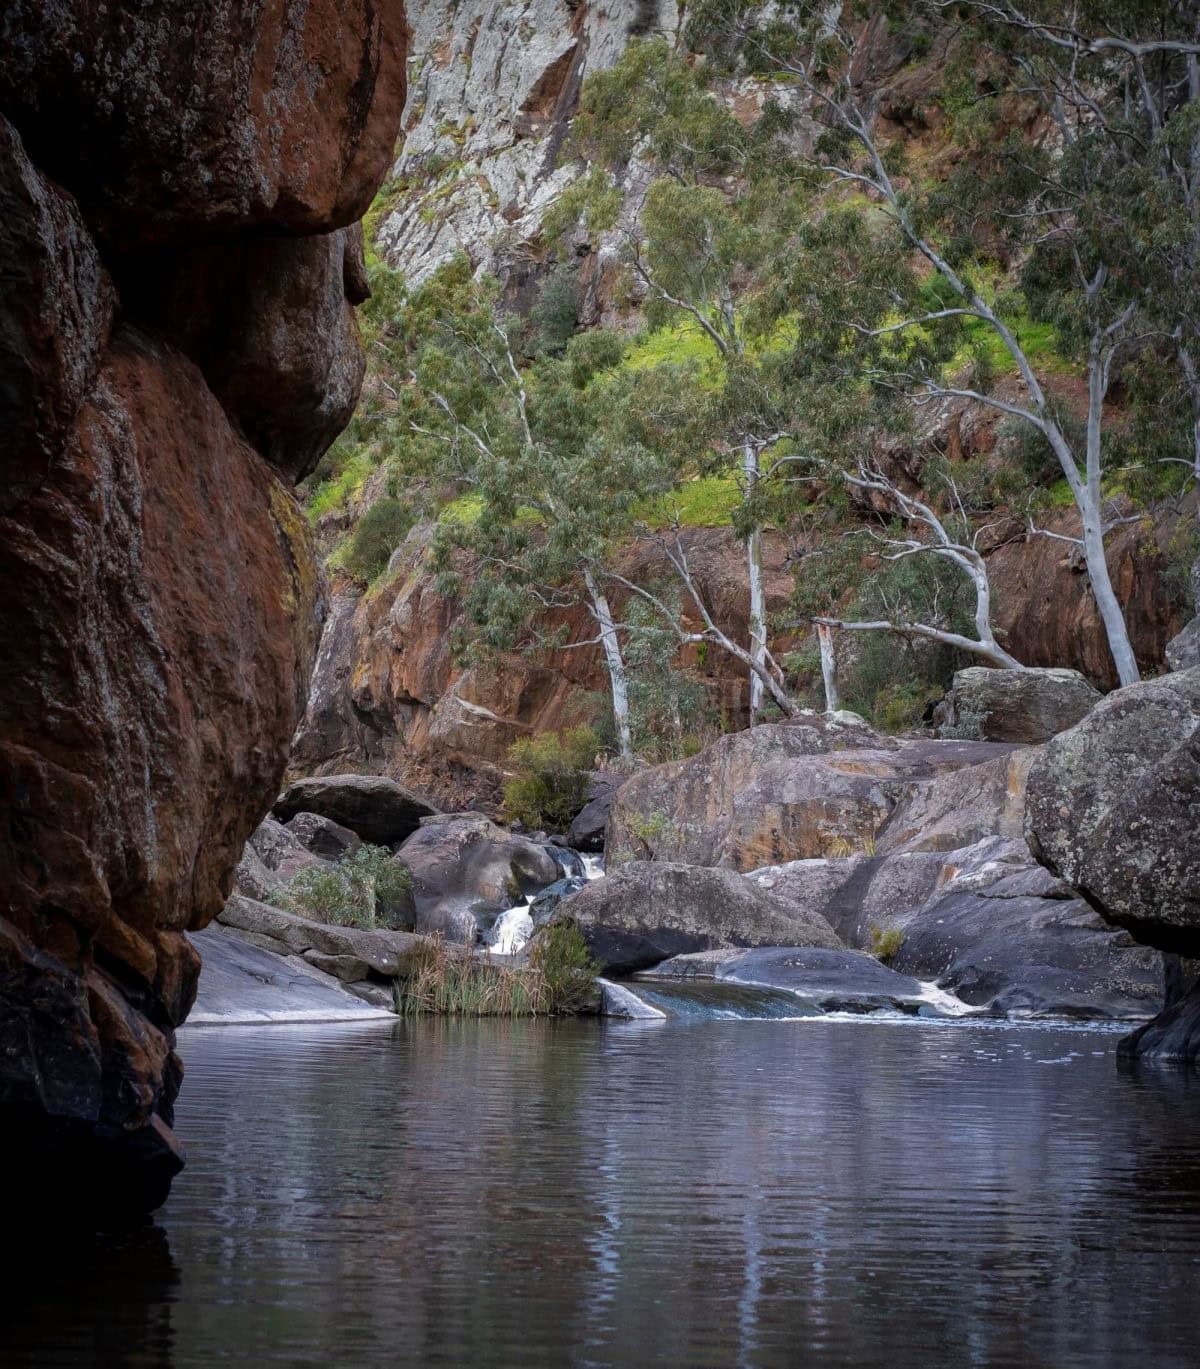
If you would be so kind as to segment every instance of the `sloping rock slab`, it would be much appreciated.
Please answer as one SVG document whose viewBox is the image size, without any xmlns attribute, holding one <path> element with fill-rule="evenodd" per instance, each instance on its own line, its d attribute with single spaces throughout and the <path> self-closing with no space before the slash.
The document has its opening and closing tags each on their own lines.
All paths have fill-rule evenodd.
<svg viewBox="0 0 1200 1369">
<path fill-rule="evenodd" d="M 561 903 L 557 916 L 575 921 L 594 956 L 608 973 L 627 974 L 650 967 L 674 955 L 730 947 L 817 945 L 836 950 L 842 944 L 822 917 L 802 909 L 793 910 L 729 870 L 655 862 L 633 862 L 603 879 L 593 882 Z"/>
<path fill-rule="evenodd" d="M 251 1024 L 275 1024 L 323 1021 L 394 1020 L 389 1012 L 371 1006 L 341 987 L 337 980 L 310 967 L 294 957 L 281 957 L 256 947 L 217 927 L 190 934 L 191 941 L 201 954 L 202 966 L 195 1005 L 189 1017 L 187 1027 Z"/>
<path fill-rule="evenodd" d="M 402 842 L 418 829 L 421 818 L 434 815 L 437 810 L 425 799 L 386 777 L 346 774 L 302 779 L 291 784 L 278 799 L 272 811 L 277 820 L 285 823 L 301 812 L 317 813 L 373 844 L 391 846 Z"/>
<path fill-rule="evenodd" d="M 918 979 L 890 970 L 873 957 L 858 951 L 792 947 L 748 950 L 723 961 L 715 970 L 717 980 L 788 990 L 822 1011 L 867 1012 L 886 1009 L 935 1015 L 935 998 Z"/>
<path fill-rule="evenodd" d="M 421 954 L 428 943 L 425 938 L 404 932 L 362 929 L 324 924 L 235 894 L 228 901 L 218 919 L 224 926 L 275 942 L 285 952 L 300 955 L 310 951 L 322 956 L 353 957 L 364 962 L 374 974 L 390 979 L 405 976 L 409 971 L 413 957 Z"/>
<path fill-rule="evenodd" d="M 1200 981 L 1187 994 L 1162 1012 L 1153 1020 L 1122 1040 L 1118 1046 L 1118 1058 L 1128 1060 L 1148 1060 L 1174 1064 L 1200 1065 Z"/>
</svg>

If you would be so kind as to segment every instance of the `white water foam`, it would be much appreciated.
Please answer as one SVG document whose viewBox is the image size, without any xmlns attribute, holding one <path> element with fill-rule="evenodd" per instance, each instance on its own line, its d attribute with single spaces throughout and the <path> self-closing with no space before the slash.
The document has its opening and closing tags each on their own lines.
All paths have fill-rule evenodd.
<svg viewBox="0 0 1200 1369">
<path fill-rule="evenodd" d="M 524 948 L 533 932 L 533 924 L 529 909 L 531 900 L 527 900 L 504 911 L 497 919 L 488 938 L 488 949 L 497 954 L 512 955 Z M 604 864 L 602 855 L 581 855 L 585 878 L 589 883 L 604 877 Z"/>
</svg>

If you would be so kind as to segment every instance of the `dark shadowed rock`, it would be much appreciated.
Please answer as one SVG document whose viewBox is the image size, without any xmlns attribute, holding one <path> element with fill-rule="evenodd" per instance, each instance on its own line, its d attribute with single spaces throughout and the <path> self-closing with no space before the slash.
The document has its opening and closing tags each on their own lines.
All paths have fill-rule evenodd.
<svg viewBox="0 0 1200 1369">
<path fill-rule="evenodd" d="M 27 156 L 16 130 L 0 115 L 0 261 L 5 285 L 0 293 L 0 434 L 0 510 L 13 505 L 38 487 L 96 377 L 110 334 L 115 297 L 109 276 L 73 199 L 38 172 Z"/>
<path fill-rule="evenodd" d="M 326 817 L 310 812 L 301 812 L 287 822 L 286 829 L 302 846 L 314 855 L 324 860 L 336 861 L 358 849 L 362 843 L 357 834 Z"/>
<path fill-rule="evenodd" d="M 1138 940 L 1189 956 L 1200 953 L 1200 763 L 1200 668 L 1125 687 L 1109 695 L 1082 723 L 1050 742 L 1034 765 L 1029 778 L 1027 829 L 1031 847 L 1043 862 L 1082 893 L 1111 922 L 1129 929 Z"/>
<path fill-rule="evenodd" d="M 956 672 L 952 687 L 935 715 L 941 737 L 1032 744 L 1041 744 L 1080 721 L 1103 697 L 1079 671 L 1064 669 L 1001 670 L 984 667 L 969 667 Z"/>
<path fill-rule="evenodd" d="M 604 849 L 606 829 L 613 798 L 627 777 L 617 772 L 609 771 L 597 771 L 592 774 L 588 790 L 588 800 L 585 806 L 572 822 L 567 834 L 567 840 L 570 846 L 578 850 L 597 853 Z"/>
<path fill-rule="evenodd" d="M 268 816 L 251 835 L 239 869 L 247 863 L 247 856 L 252 853 L 273 877 L 277 886 L 285 885 L 304 869 L 321 866 L 323 862 L 300 838 L 299 834 Z"/>
<path fill-rule="evenodd" d="M 919 980 L 888 968 L 873 957 L 860 951 L 789 947 L 748 950 L 723 961 L 715 971 L 716 979 L 787 990 L 821 1011 L 867 1012 L 885 1009 L 934 1014 L 929 992 Z"/>
<path fill-rule="evenodd" d="M 1187 994 L 1165 1009 L 1154 1019 L 1123 1039 L 1118 1046 L 1118 1057 L 1127 1060 L 1143 1059 L 1175 1064 L 1200 1065 L 1200 980 Z"/>
<path fill-rule="evenodd" d="M 678 954 L 728 947 L 813 945 L 837 949 L 841 944 L 827 923 L 817 914 L 790 909 L 767 892 L 756 888 L 732 871 L 661 862 L 634 862 L 591 884 L 561 903 L 556 916 L 575 921 L 604 970 L 617 974 L 633 973 Z"/>
<path fill-rule="evenodd" d="M 437 811 L 426 800 L 393 780 L 383 777 L 348 774 L 301 779 L 291 784 L 277 800 L 272 811 L 277 819 L 285 823 L 300 812 L 311 812 L 327 818 L 355 833 L 364 841 L 379 845 L 396 845 L 417 831 L 421 818 L 434 815 Z"/>
<path fill-rule="evenodd" d="M 508 832 L 478 815 L 449 815 L 424 823 L 402 846 L 397 854 L 412 872 L 416 911 L 416 931 L 442 934 L 450 940 L 471 943 L 493 923 L 498 913 L 555 883 L 561 874 L 551 847 Z"/>
</svg>

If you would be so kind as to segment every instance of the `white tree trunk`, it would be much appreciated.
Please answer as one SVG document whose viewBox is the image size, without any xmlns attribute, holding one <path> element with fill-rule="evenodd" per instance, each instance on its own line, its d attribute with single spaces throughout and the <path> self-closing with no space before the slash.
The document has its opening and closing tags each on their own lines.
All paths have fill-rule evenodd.
<svg viewBox="0 0 1200 1369">
<path fill-rule="evenodd" d="M 831 714 L 839 710 L 840 704 L 838 692 L 836 672 L 836 660 L 831 626 L 826 623 L 818 623 L 817 627 L 825 700 L 826 712 Z"/>
<path fill-rule="evenodd" d="M 619 755 L 622 762 L 628 764 L 633 762 L 633 753 L 630 718 L 627 675 L 618 635 L 607 598 L 595 578 L 590 567 L 583 568 L 583 577 L 591 599 L 592 611 L 598 625 L 608 673 L 613 714 L 617 734 Z"/>
<path fill-rule="evenodd" d="M 749 722 L 752 727 L 759 721 L 764 695 L 762 673 L 766 668 L 766 611 L 762 559 L 762 529 L 755 523 L 746 540 L 746 552 L 750 602 L 749 607 L 749 654 L 753 667 L 749 679 Z M 746 441 L 743 445 L 743 496 L 747 501 L 754 496 L 759 474 L 758 454 L 753 444 Z"/>
</svg>

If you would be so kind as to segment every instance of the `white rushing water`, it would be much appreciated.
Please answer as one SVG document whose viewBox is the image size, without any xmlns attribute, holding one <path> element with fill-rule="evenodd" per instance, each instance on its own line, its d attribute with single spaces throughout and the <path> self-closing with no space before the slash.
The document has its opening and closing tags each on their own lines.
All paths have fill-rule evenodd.
<svg viewBox="0 0 1200 1369">
<path fill-rule="evenodd" d="M 503 912 L 496 920 L 487 941 L 488 949 L 494 954 L 514 955 L 525 946 L 533 932 L 533 923 L 530 911 L 531 899 L 527 899 Z M 604 874 L 603 856 L 581 854 L 584 871 L 583 878 L 589 882 L 602 878 Z"/>
</svg>

